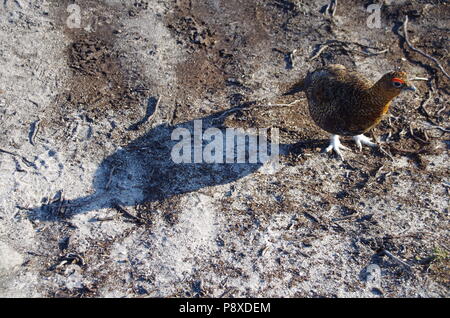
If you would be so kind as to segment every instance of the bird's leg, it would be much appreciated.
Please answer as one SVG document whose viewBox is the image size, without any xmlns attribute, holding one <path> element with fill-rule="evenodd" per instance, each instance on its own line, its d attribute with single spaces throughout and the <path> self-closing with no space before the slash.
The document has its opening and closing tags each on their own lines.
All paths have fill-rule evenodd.
<svg viewBox="0 0 450 318">
<path fill-rule="evenodd" d="M 377 146 L 375 143 L 371 142 L 371 138 L 367 137 L 362 134 L 361 135 L 357 135 L 352 137 L 360 151 L 362 150 L 362 146 L 363 144 L 371 147 L 375 147 Z"/>
<path fill-rule="evenodd" d="M 332 135 L 330 141 L 330 145 L 325 149 L 327 153 L 333 150 L 333 151 L 337 153 L 342 160 L 344 160 L 344 158 L 341 152 L 341 148 L 343 150 L 347 150 L 348 148 L 342 145 L 339 139 L 339 135 Z"/>
</svg>

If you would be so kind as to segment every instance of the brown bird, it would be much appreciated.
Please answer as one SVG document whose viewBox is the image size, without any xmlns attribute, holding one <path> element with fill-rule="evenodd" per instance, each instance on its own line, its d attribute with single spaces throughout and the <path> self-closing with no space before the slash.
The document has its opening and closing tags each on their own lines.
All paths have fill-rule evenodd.
<svg viewBox="0 0 450 318">
<path fill-rule="evenodd" d="M 404 90 L 417 90 L 414 86 L 409 83 L 405 72 L 396 71 L 387 73 L 374 84 L 356 72 L 348 70 L 343 65 L 335 64 L 311 72 L 305 78 L 295 85 L 284 95 L 287 95 L 301 91 L 305 91 L 308 101 L 310 114 L 315 123 L 324 130 L 332 134 L 330 145 L 326 148 L 327 152 L 333 150 L 343 159 L 341 149 L 348 149 L 340 143 L 339 136 L 351 136 L 360 150 L 362 149 L 362 144 L 373 147 L 377 145 L 363 134 L 378 124 L 387 112 L 392 100 Z"/>
</svg>

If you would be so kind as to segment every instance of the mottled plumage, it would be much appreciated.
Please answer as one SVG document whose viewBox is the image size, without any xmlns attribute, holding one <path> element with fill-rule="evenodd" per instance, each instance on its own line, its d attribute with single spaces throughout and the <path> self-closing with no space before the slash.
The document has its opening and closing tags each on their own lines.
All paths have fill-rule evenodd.
<svg viewBox="0 0 450 318">
<path fill-rule="evenodd" d="M 308 101 L 310 114 L 315 123 L 320 127 L 333 135 L 331 148 L 326 148 L 329 150 L 333 149 L 342 157 L 338 147 L 344 148 L 339 142 L 338 136 L 353 136 L 359 147 L 363 143 L 371 146 L 375 146 L 363 134 L 379 123 L 388 110 L 392 99 L 405 89 L 416 89 L 409 84 L 405 72 L 390 72 L 384 75 L 379 81 L 374 84 L 356 72 L 348 70 L 343 65 L 330 65 L 308 74 L 300 83 L 296 84 L 288 94 L 301 90 L 305 91 Z"/>
</svg>

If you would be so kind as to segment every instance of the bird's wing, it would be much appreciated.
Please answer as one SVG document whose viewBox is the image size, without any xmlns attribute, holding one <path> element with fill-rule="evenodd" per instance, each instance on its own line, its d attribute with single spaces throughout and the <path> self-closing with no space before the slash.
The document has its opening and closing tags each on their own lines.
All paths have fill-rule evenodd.
<svg viewBox="0 0 450 318">
<path fill-rule="evenodd" d="M 307 80 L 306 91 L 311 115 L 314 119 L 323 128 L 328 131 L 334 131 L 334 133 L 343 134 L 347 133 L 341 127 L 350 127 L 351 120 L 363 105 L 361 105 L 361 94 L 372 84 L 358 73 L 346 70 L 342 65 L 331 65 L 311 73 Z"/>
<path fill-rule="evenodd" d="M 290 95 L 297 93 L 306 89 L 311 84 L 313 79 L 317 77 L 334 75 L 337 76 L 342 73 L 346 71 L 346 69 L 343 65 L 337 64 L 330 64 L 330 65 L 307 74 L 306 77 L 302 78 L 296 82 L 292 85 L 290 87 L 287 92 L 283 94 L 283 96 Z"/>
<path fill-rule="evenodd" d="M 312 103 L 320 105 L 328 105 L 335 108 L 346 108 L 350 102 L 354 102 L 354 99 L 358 93 L 370 87 L 372 83 L 357 73 L 346 69 L 343 65 L 337 64 L 333 64 L 317 70 L 309 75 L 305 80 L 305 85 L 307 92 L 308 98 Z"/>
</svg>

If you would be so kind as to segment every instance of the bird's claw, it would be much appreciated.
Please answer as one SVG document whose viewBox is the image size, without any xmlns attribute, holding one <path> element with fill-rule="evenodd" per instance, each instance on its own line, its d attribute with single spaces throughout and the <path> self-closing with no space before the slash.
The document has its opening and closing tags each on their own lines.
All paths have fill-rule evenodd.
<svg viewBox="0 0 450 318">
<path fill-rule="evenodd" d="M 330 144 L 325 150 L 327 152 L 329 152 L 333 150 L 341 159 L 341 160 L 345 160 L 341 151 L 342 150 L 348 150 L 348 148 L 342 145 L 339 139 L 339 137 L 338 135 L 334 135 L 331 137 Z"/>
<path fill-rule="evenodd" d="M 378 145 L 371 141 L 371 138 L 365 136 L 361 134 L 362 135 L 357 135 L 352 137 L 352 138 L 355 142 L 360 152 L 361 150 L 362 152 L 362 146 L 363 144 L 371 147 L 375 147 Z"/>
</svg>

